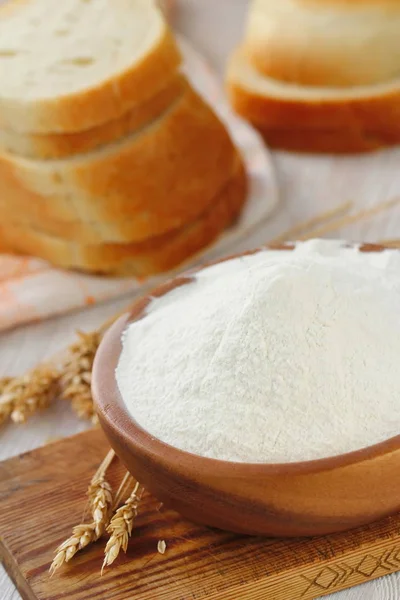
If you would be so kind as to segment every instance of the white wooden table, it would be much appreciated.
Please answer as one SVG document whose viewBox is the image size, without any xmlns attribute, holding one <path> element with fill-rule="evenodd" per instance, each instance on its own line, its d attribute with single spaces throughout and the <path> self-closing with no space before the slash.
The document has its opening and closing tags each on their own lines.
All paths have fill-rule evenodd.
<svg viewBox="0 0 400 600">
<path fill-rule="evenodd" d="M 400 196 L 400 175 L 396 179 L 396 170 L 400 174 L 400 151 L 389 151 L 373 157 L 346 159 L 334 158 L 300 157 L 279 153 L 274 155 L 281 192 L 281 207 L 269 225 L 238 246 L 238 250 L 256 245 L 283 231 L 295 223 L 347 200 L 355 200 L 358 206 L 371 205 L 389 197 Z M 0 375 L 20 373 L 65 347 L 73 339 L 76 328 L 91 330 L 126 305 L 127 300 L 123 299 L 109 304 L 93 308 L 42 323 L 28 326 L 0 335 Z M 181 0 L 176 17 L 176 26 L 196 43 L 198 47 L 222 70 L 226 54 L 240 34 L 247 2 L 243 0 Z M 23 426 L 10 426 L 0 431 L 0 460 L 44 444 L 49 438 L 64 436 L 83 430 L 87 425 L 71 415 L 66 404 L 61 403 Z M 373 220 L 367 220 L 351 227 L 339 230 L 334 235 L 351 239 L 376 241 L 387 238 L 400 238 L 400 205 L 393 210 Z M 400 600 L 400 575 L 392 575 L 368 584 L 330 596 L 331 600 Z M 0 565 L 0 600 L 16 600 L 20 597 Z"/>
</svg>

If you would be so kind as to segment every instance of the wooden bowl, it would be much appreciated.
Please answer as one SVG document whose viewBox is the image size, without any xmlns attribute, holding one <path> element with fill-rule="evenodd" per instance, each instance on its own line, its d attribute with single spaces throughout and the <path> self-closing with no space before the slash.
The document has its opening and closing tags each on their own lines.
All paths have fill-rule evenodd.
<svg viewBox="0 0 400 600">
<path fill-rule="evenodd" d="M 126 410 L 115 380 L 115 371 L 121 350 L 121 335 L 129 323 L 143 317 L 151 298 L 161 296 L 180 285 L 190 284 L 194 270 L 159 287 L 137 302 L 130 313 L 118 319 L 105 335 L 96 357 L 93 372 L 93 395 L 101 424 L 110 443 L 131 474 L 161 501 L 192 521 L 239 533 L 278 536 L 308 536 L 332 533 L 364 525 L 400 510 L 400 435 L 366 449 L 326 459 L 288 464 L 253 464 L 229 462 L 201 457 L 175 448 L 153 437 L 139 426 Z M 364 245 L 360 251 L 381 251 L 383 247 Z M 283 250 L 294 249 L 292 244 L 277 247 Z"/>
</svg>

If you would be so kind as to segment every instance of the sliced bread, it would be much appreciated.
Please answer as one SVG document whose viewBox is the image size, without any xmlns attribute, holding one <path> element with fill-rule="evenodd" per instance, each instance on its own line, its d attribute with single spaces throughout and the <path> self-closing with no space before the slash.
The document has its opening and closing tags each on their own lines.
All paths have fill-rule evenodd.
<svg viewBox="0 0 400 600">
<path fill-rule="evenodd" d="M 231 179 L 213 200 L 202 214 L 182 228 L 159 237 L 139 243 L 127 244 L 84 245 L 77 242 L 67 241 L 21 225 L 8 224 L 2 218 L 0 222 L 0 246 L 1 250 L 35 255 L 47 260 L 58 266 L 105 274 L 144 277 L 175 268 L 213 242 L 220 233 L 234 222 L 240 213 L 246 198 L 247 180 L 242 163 L 238 162 L 236 170 Z"/>
<path fill-rule="evenodd" d="M 14 204 L 14 210 L 10 211 L 10 197 L 0 198 L 0 219 L 13 226 L 36 230 L 48 236 L 59 238 L 68 241 L 78 242 L 83 245 L 120 244 L 132 243 L 132 216 L 116 221 L 95 221 L 87 222 L 76 220 L 67 221 L 51 219 L 39 212 L 33 212 L 28 209 L 15 210 L 16 206 Z M 219 194 L 238 171 L 241 160 L 237 155 L 230 172 L 226 174 L 226 179 L 220 187 L 209 200 L 206 210 L 214 203 Z M 166 234 L 158 234 L 149 239 L 158 238 Z M 176 231 L 176 227 L 165 233 Z M 180 227 L 186 226 L 184 222 Z"/>
<path fill-rule="evenodd" d="M 23 132 L 47 133 L 56 132 L 74 132 L 92 128 L 119 117 L 163 88 L 176 70 L 181 60 L 180 52 L 160 10 L 153 0 L 65 0 L 58 2 L 51 0 L 11 0 L 0 7 L 0 128 Z"/>
<path fill-rule="evenodd" d="M 139 131 L 89 153 L 59 160 L 33 160 L 4 153 L 0 153 L 0 196 L 8 211 L 6 218 L 11 221 L 19 213 L 23 213 L 30 222 L 44 231 L 52 231 L 58 224 L 62 224 L 60 235 L 66 238 L 74 237 L 68 224 L 79 221 L 86 224 L 95 232 L 100 230 L 104 240 L 137 242 L 176 229 L 193 220 L 207 208 L 232 172 L 236 158 L 236 150 L 224 126 L 213 112 L 186 82 L 184 91 L 160 117 Z"/>
<path fill-rule="evenodd" d="M 164 87 L 153 96 L 132 108 L 120 117 L 104 123 L 92 128 L 76 132 L 64 133 L 50 133 L 46 134 L 34 133 L 24 133 L 13 131 L 9 129 L 0 129 L 0 150 L 32 158 L 47 159 L 62 158 L 91 151 L 139 129 L 156 119 L 182 94 L 186 84 L 183 76 L 175 73 Z"/>
<path fill-rule="evenodd" d="M 284 82 L 307 86 L 353 88 L 357 86 L 369 86 L 383 84 L 398 79 L 400 66 L 400 1 L 394 0 L 253 0 L 250 8 L 243 49 L 250 63 L 264 76 Z M 352 94 L 354 90 L 349 89 L 347 93 Z"/>
<path fill-rule="evenodd" d="M 246 52 L 241 48 L 235 52 L 230 62 L 227 75 L 227 85 L 232 105 L 238 113 L 253 124 L 264 136 L 267 142 L 272 146 L 290 150 L 324 152 L 362 152 L 400 143 L 400 78 L 387 83 L 349 88 L 339 87 L 335 88 L 308 86 L 284 82 L 262 74 L 249 62 Z"/>
</svg>

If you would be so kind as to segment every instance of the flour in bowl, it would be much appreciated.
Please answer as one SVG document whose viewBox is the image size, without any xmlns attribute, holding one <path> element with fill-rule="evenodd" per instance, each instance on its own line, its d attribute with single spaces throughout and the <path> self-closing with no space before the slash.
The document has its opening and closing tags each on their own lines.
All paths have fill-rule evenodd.
<svg viewBox="0 0 400 600">
<path fill-rule="evenodd" d="M 231 461 L 279 463 L 317 459 L 355 450 L 383 441 L 400 433 L 400 252 L 395 250 L 366 253 L 355 247 L 344 247 L 342 242 L 314 240 L 297 244 L 295 250 L 262 251 L 203 269 L 190 283 L 152 300 L 144 318 L 130 325 L 124 335 L 122 352 L 116 372 L 117 382 L 128 411 L 140 426 L 159 439 L 178 448 L 203 456 Z"/>
</svg>

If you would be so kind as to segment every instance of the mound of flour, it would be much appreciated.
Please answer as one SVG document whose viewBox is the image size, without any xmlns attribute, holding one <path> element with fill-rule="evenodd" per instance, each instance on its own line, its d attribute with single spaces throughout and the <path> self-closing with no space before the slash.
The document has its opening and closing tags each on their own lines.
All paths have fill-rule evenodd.
<svg viewBox="0 0 400 600">
<path fill-rule="evenodd" d="M 322 458 L 362 448 L 400 434 L 400 252 L 362 253 L 356 248 L 343 248 L 340 242 L 314 240 L 297 245 L 295 251 L 264 251 L 207 268 L 199 272 L 194 282 L 176 289 L 151 303 L 146 317 L 130 325 L 123 337 L 123 349 L 116 373 L 118 385 L 128 411 L 138 423 L 156 437 L 176 447 L 199 455 L 232 461 L 278 463 Z"/>
</svg>

